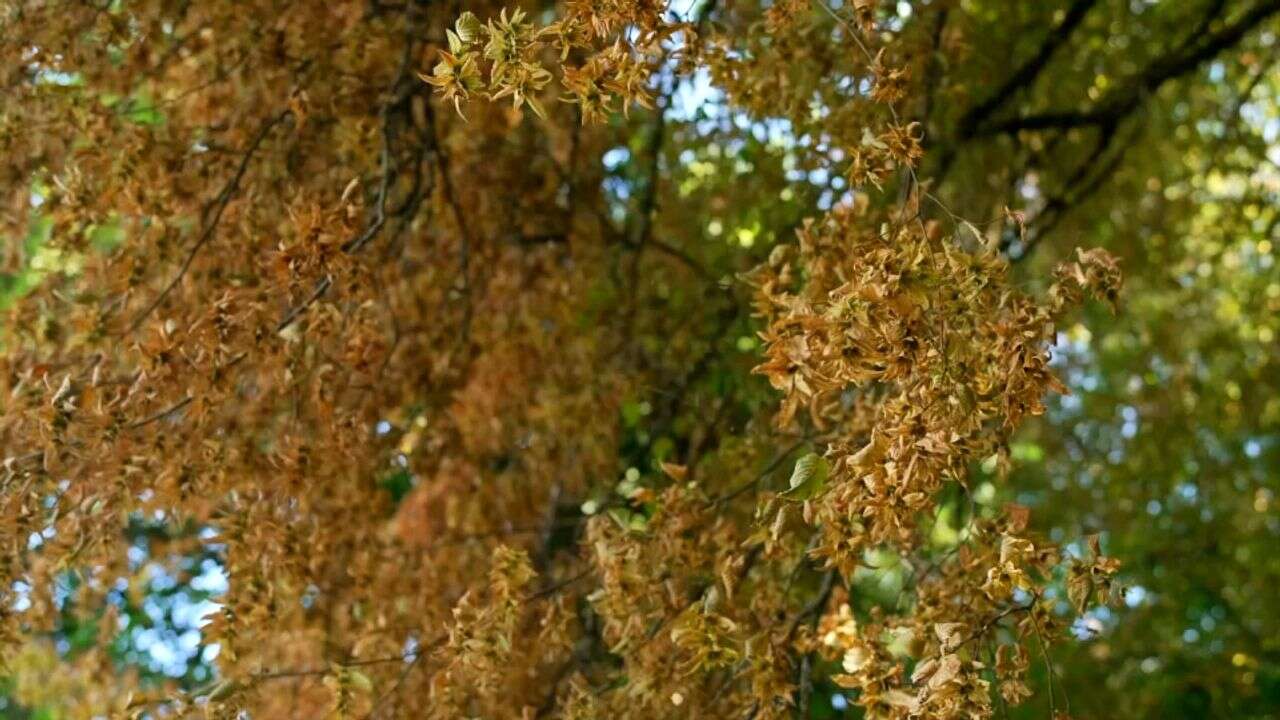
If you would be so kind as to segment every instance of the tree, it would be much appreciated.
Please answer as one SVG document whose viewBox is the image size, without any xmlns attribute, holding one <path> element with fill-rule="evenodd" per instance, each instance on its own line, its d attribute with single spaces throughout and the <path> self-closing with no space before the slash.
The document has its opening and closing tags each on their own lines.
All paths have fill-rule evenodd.
<svg viewBox="0 0 1280 720">
<path fill-rule="evenodd" d="M 3 109 L 7 317 L 3 331 L 3 665 L 10 706 L 62 716 L 371 717 L 824 717 L 843 709 L 884 718 L 1099 713 L 1265 714 L 1280 694 L 1267 626 L 1236 595 L 1275 574 L 1250 562 L 1277 530 L 1262 514 L 1275 496 L 1260 463 L 1207 498 L 1220 529 L 1195 534 L 1186 551 L 1240 565 L 1181 569 L 1160 542 L 1205 515 L 1198 505 L 1151 527 L 1134 509 L 1180 492 L 1205 461 L 1240 468 L 1275 450 L 1272 400 L 1226 387 L 1242 365 L 1268 387 L 1276 384 L 1270 237 L 1265 139 L 1254 94 L 1278 90 L 1270 60 L 1279 3 L 901 2 L 658 3 L 647 0 L 545 3 L 16 3 L 3 18 L 8 102 Z M 1191 602 L 1224 626 L 1222 647 L 1198 654 L 1174 647 Z M 182 614 L 185 656 L 149 664 L 141 636 Z M 1199 270 L 1242 236 L 1252 274 Z M 1185 394 L 1226 385 L 1221 424 Z M 1148 656 L 1171 666 L 1169 688 L 1141 679 Z M 1162 433 L 1109 428 L 1116 415 L 1166 427 Z"/>
</svg>

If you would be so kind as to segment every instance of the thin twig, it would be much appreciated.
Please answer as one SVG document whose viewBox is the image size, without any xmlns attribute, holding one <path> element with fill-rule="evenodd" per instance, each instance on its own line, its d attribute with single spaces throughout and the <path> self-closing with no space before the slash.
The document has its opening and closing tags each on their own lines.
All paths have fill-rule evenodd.
<svg viewBox="0 0 1280 720">
<path fill-rule="evenodd" d="M 776 470 L 779 465 L 796 450 L 809 440 L 805 438 L 796 442 L 778 454 L 749 482 L 712 501 L 717 506 L 729 502 L 759 485 L 763 480 Z"/>
<path fill-rule="evenodd" d="M 138 429 L 169 416 L 184 408 L 192 402 L 196 398 L 189 394 L 188 396 L 168 407 L 157 412 L 152 415 L 132 423 L 127 426 L 130 430 Z"/>
<path fill-rule="evenodd" d="M 526 600 L 532 600 L 544 598 L 554 594 L 560 590 L 592 574 L 595 570 L 594 566 L 590 566 L 580 572 L 568 578 L 553 584 L 526 597 Z"/>
<path fill-rule="evenodd" d="M 824 575 L 817 595 L 810 600 L 792 620 L 787 629 L 786 636 L 789 639 L 806 619 L 815 619 L 828 601 L 834 589 L 834 584 L 837 572 L 833 569 L 827 571 Z"/>
<path fill-rule="evenodd" d="M 322 676 L 331 673 L 334 667 L 345 668 L 353 668 L 373 666 L 397 662 L 413 661 L 417 656 L 425 654 L 425 650 L 420 649 L 414 651 L 393 656 L 359 660 L 350 660 L 338 662 L 334 662 L 329 666 L 321 668 L 309 668 L 257 673 L 250 676 L 250 682 L 259 682 L 303 677 Z"/>
<path fill-rule="evenodd" d="M 396 696 L 406 680 L 411 673 L 418 665 L 421 660 L 426 654 L 422 652 L 414 653 L 413 658 L 404 668 L 391 688 L 381 695 L 371 708 L 368 714 L 366 714 L 364 720 L 371 720 L 386 703 Z"/>
<path fill-rule="evenodd" d="M 185 258 L 177 273 L 166 286 L 133 321 L 128 328 L 128 333 L 134 333 L 150 314 L 162 303 L 188 272 L 196 256 L 212 237 L 226 208 L 237 191 L 253 157 L 271 130 L 291 114 L 291 110 L 284 110 L 264 123 L 246 150 L 236 171 L 220 192 L 215 201 L 213 216 L 206 224 L 201 234 Z"/>
<path fill-rule="evenodd" d="M 801 624 L 808 617 L 811 627 L 816 627 L 822 610 L 828 602 L 833 591 L 836 572 L 833 568 L 825 573 L 818 594 L 796 615 L 789 627 L 786 636 L 789 640 Z M 797 707 L 799 718 L 808 718 L 813 687 L 812 672 L 813 652 L 806 652 L 801 659 Z"/>
<path fill-rule="evenodd" d="M 313 291 L 304 302 L 290 309 L 277 325 L 276 330 L 277 333 L 285 329 L 291 324 L 304 312 L 320 298 L 332 286 L 332 276 L 327 276 L 318 283 Z"/>
</svg>

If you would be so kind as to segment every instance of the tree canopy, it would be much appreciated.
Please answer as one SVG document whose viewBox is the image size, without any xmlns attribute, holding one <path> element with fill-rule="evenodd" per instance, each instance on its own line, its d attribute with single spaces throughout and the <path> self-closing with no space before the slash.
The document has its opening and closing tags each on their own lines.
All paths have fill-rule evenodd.
<svg viewBox="0 0 1280 720">
<path fill-rule="evenodd" d="M 0 7 L 0 225 L 5 252 L 0 270 L 0 716 L 19 718 L 719 718 L 1272 717 L 1280 708 L 1279 562 L 1280 420 L 1280 203 L 1280 3 L 1276 0 L 676 0 L 217 2 L 16 0 Z"/>
</svg>

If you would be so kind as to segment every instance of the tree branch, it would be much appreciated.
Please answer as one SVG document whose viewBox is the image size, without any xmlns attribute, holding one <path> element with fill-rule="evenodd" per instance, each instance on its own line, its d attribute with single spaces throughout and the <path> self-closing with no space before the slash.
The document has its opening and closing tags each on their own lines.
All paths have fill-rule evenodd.
<svg viewBox="0 0 1280 720">
<path fill-rule="evenodd" d="M 1049 34 L 1034 55 L 1024 63 L 989 97 L 968 110 L 959 121 L 958 131 L 961 138 L 972 137 L 978 127 L 1005 104 L 1019 89 L 1031 86 L 1045 68 L 1059 47 L 1066 43 L 1075 29 L 1082 21 L 1095 4 L 1097 0 L 1074 0 L 1063 19 Z"/>
<path fill-rule="evenodd" d="M 975 129 L 976 136 L 1017 133 L 1026 130 L 1063 130 L 1117 123 L 1138 108 L 1146 97 L 1160 88 L 1164 83 L 1190 73 L 1225 50 L 1235 46 L 1251 31 L 1280 11 L 1280 0 L 1266 0 L 1254 6 L 1237 20 L 1218 32 L 1197 43 L 1193 37 L 1179 49 L 1155 61 L 1131 82 L 1113 91 L 1092 107 L 1083 110 L 1055 111 L 1021 116 Z"/>
<path fill-rule="evenodd" d="M 137 330 L 145 319 L 162 303 L 187 273 L 197 255 L 212 237 L 228 204 L 235 195 L 253 157 L 271 130 L 291 114 L 291 110 L 284 110 L 263 123 L 246 150 L 235 172 L 222 189 L 215 200 L 213 217 L 208 221 L 196 242 L 188 253 L 178 272 L 165 287 L 144 310 L 139 313 L 131 323 L 127 332 L 131 333 Z"/>
</svg>

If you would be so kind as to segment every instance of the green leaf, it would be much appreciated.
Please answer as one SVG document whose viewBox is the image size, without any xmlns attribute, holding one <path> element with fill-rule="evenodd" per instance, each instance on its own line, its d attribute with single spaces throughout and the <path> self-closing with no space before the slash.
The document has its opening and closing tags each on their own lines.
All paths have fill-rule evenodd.
<svg viewBox="0 0 1280 720">
<path fill-rule="evenodd" d="M 482 24 L 474 13 L 467 11 L 460 16 L 455 24 L 457 34 L 462 41 L 469 44 L 477 39 L 483 29 Z"/>
<path fill-rule="evenodd" d="M 794 501 L 804 501 L 812 498 L 821 492 L 825 486 L 829 472 L 829 465 L 824 458 L 814 453 L 809 453 L 802 457 L 796 462 L 789 484 L 789 489 L 780 493 L 781 497 Z"/>
<path fill-rule="evenodd" d="M 412 474 L 404 470 L 399 470 L 379 480 L 379 487 L 390 494 L 392 499 L 393 505 L 398 505 L 413 487 L 413 478 Z"/>
<path fill-rule="evenodd" d="M 624 531 L 634 533 L 644 533 L 647 529 L 647 518 L 643 513 L 639 513 L 623 508 L 611 508 L 608 512 L 609 517 Z"/>
</svg>

